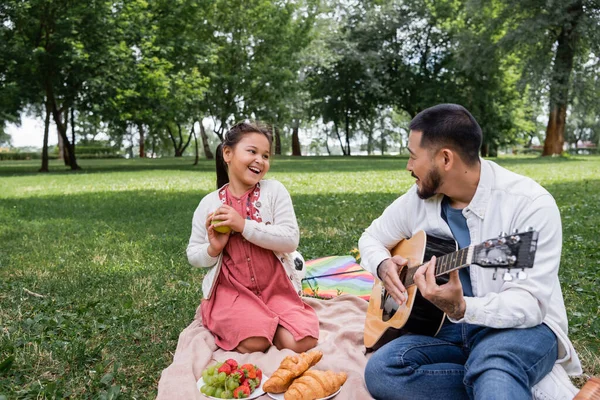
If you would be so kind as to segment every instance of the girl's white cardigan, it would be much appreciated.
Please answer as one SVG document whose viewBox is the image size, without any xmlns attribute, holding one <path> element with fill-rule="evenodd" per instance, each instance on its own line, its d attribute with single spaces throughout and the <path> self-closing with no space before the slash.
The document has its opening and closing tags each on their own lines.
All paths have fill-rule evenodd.
<svg viewBox="0 0 600 400">
<path fill-rule="evenodd" d="M 305 270 L 304 261 L 301 255 L 296 251 L 299 241 L 299 230 L 290 195 L 283 185 L 275 180 L 260 180 L 260 196 L 255 206 L 259 211 L 263 222 L 246 220 L 242 235 L 248 241 L 261 247 L 272 250 L 280 261 L 299 295 L 301 294 L 301 280 L 304 276 Z M 211 268 L 204 278 L 202 286 L 204 298 L 209 299 L 214 289 L 214 284 L 220 271 L 222 260 L 222 253 L 215 257 L 211 257 L 208 253 L 209 242 L 205 222 L 209 213 L 214 212 L 221 204 L 217 190 L 207 195 L 202 199 L 193 216 L 191 235 L 187 249 L 188 260 L 192 266 L 197 267 Z"/>
</svg>

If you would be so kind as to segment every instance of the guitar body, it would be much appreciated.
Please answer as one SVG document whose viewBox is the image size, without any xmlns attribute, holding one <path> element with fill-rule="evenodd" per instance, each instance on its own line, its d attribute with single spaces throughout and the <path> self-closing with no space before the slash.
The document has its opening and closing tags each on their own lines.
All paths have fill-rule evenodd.
<svg viewBox="0 0 600 400">
<path fill-rule="evenodd" d="M 370 299 L 366 317 L 364 337 L 365 346 L 369 350 L 375 350 L 392 340 L 407 333 L 412 333 L 433 336 L 437 334 L 444 321 L 445 315 L 441 310 L 422 297 L 415 284 L 407 288 L 408 300 L 403 305 L 399 306 L 384 289 L 380 280 L 375 277 L 375 281 Z M 419 231 L 412 238 L 403 240 L 391 251 L 392 256 L 399 255 L 408 259 L 408 267 L 417 266 L 431 259 L 434 255 L 438 257 L 456 251 L 456 244 L 454 240 L 443 239 L 428 235 L 423 231 Z M 443 275 L 436 278 L 439 285 L 446 283 L 448 279 L 448 275 Z M 401 271 L 401 280 L 404 281 Z"/>
</svg>

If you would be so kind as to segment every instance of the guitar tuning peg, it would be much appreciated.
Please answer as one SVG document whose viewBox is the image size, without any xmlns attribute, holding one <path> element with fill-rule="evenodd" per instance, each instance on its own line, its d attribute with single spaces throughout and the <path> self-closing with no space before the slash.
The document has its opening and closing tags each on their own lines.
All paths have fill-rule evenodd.
<svg viewBox="0 0 600 400">
<path fill-rule="evenodd" d="M 514 265 L 516 263 L 517 259 L 517 257 L 513 255 L 511 255 L 507 257 L 507 260 L 510 265 Z"/>
<path fill-rule="evenodd" d="M 519 231 L 516 227 L 513 231 L 513 234 L 518 234 L 519 232 Z"/>
<path fill-rule="evenodd" d="M 495 268 L 494 271 L 493 276 L 493 280 L 496 280 L 497 278 L 497 270 L 499 269 Z"/>
<path fill-rule="evenodd" d="M 520 236 L 518 235 L 514 235 L 510 237 L 510 240 L 512 244 L 515 244 L 519 242 L 520 240 Z"/>
<path fill-rule="evenodd" d="M 507 233 L 503 231 L 500 232 L 498 237 L 503 237 L 507 235 Z"/>
<path fill-rule="evenodd" d="M 527 279 L 527 273 L 523 270 L 522 270 L 518 272 L 517 276 L 519 280 L 523 280 Z"/>
<path fill-rule="evenodd" d="M 488 240 L 484 242 L 484 247 L 489 248 L 493 245 L 493 242 L 490 240 Z"/>
<path fill-rule="evenodd" d="M 530 226 L 528 227 L 527 228 L 528 233 L 529 232 L 533 232 L 534 230 L 534 228 Z"/>
<path fill-rule="evenodd" d="M 503 279 L 505 282 L 509 282 L 513 280 L 513 277 L 510 272 L 506 271 L 503 275 Z"/>
</svg>

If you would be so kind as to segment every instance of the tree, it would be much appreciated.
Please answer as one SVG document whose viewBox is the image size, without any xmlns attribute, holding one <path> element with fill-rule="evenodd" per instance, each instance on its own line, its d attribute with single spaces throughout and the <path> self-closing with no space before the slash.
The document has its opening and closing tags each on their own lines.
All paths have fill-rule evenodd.
<svg viewBox="0 0 600 400">
<path fill-rule="evenodd" d="M 285 108 L 287 101 L 293 93 L 290 83 L 297 79 L 298 63 L 298 55 L 310 41 L 310 32 L 312 28 L 315 10 L 314 0 L 291 2 L 274 2 L 262 0 L 243 1 L 237 0 L 219 0 L 214 2 L 205 18 L 210 28 L 212 37 L 211 42 L 215 52 L 213 58 L 200 66 L 202 72 L 211 77 L 207 96 L 199 107 L 215 119 L 214 130 L 220 140 L 230 124 L 245 118 L 258 119 L 282 127 L 289 119 L 289 114 Z M 231 12 L 232 9 L 240 9 L 243 5 L 244 13 Z"/>
<path fill-rule="evenodd" d="M 515 56 L 515 63 L 522 69 L 522 80 L 536 87 L 548 87 L 547 94 L 549 111 L 543 155 L 561 154 L 563 150 L 565 128 L 567 121 L 567 109 L 572 99 L 571 92 L 573 71 L 579 70 L 583 62 L 588 61 L 590 52 L 598 54 L 600 39 L 598 28 L 600 21 L 599 4 L 597 0 L 567 0 L 548 3 L 544 0 L 475 0 L 476 9 L 486 9 L 493 17 L 490 21 L 490 28 L 494 29 L 498 39 L 498 46 L 504 51 L 505 57 Z"/>
<path fill-rule="evenodd" d="M 591 142 L 598 146 L 600 138 L 600 105 L 597 98 L 598 93 L 600 93 L 600 61 L 597 57 L 593 57 L 580 69 L 574 72 L 573 83 L 572 105 L 570 111 L 569 118 L 565 132 L 565 138 L 567 142 L 577 147 L 579 142 Z"/>
<path fill-rule="evenodd" d="M 64 0 L 28 0 L 22 1 L 8 0 L 3 2 L 2 13 L 5 37 L 8 41 L 8 57 L 20 65 L 19 71 L 11 76 L 12 82 L 20 85 L 21 105 L 36 104 L 49 108 L 46 112 L 51 114 L 61 139 L 66 146 L 69 166 L 74 170 L 79 169 L 76 159 L 74 145 L 68 136 L 68 120 L 71 110 L 85 96 L 94 96 L 88 85 L 95 79 L 110 79 L 99 75 L 100 71 L 107 71 L 102 66 L 107 51 L 114 38 L 109 35 L 114 32 L 112 3 L 99 0 L 93 0 L 83 3 L 75 3 Z"/>
</svg>

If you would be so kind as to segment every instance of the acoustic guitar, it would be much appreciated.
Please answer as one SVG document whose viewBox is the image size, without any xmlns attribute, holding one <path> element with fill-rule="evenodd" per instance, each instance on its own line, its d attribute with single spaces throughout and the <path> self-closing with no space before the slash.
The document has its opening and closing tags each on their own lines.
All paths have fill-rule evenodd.
<svg viewBox="0 0 600 400">
<path fill-rule="evenodd" d="M 407 259 L 409 264 L 400 270 L 400 279 L 408 293 L 408 300 L 400 306 L 396 303 L 383 286 L 381 282 L 376 276 L 367 311 L 364 334 L 364 342 L 367 350 L 375 350 L 390 341 L 406 333 L 413 333 L 434 336 L 438 333 L 445 319 L 445 313 L 421 296 L 413 280 L 416 270 L 435 255 L 437 258 L 435 270 L 436 280 L 439 286 L 448 282 L 448 272 L 475 265 L 485 268 L 495 268 L 493 279 L 497 278 L 498 269 L 504 269 L 503 280 L 509 281 L 514 279 L 511 269 L 518 270 L 517 279 L 526 279 L 525 268 L 532 268 L 537 245 L 538 232 L 531 229 L 523 233 L 515 232 L 509 236 L 502 232 L 498 238 L 487 240 L 480 244 L 470 246 L 457 251 L 457 245 L 455 241 L 428 235 L 423 231 L 417 232 L 412 238 L 403 240 L 392 250 L 392 256 L 399 255 Z"/>
</svg>

